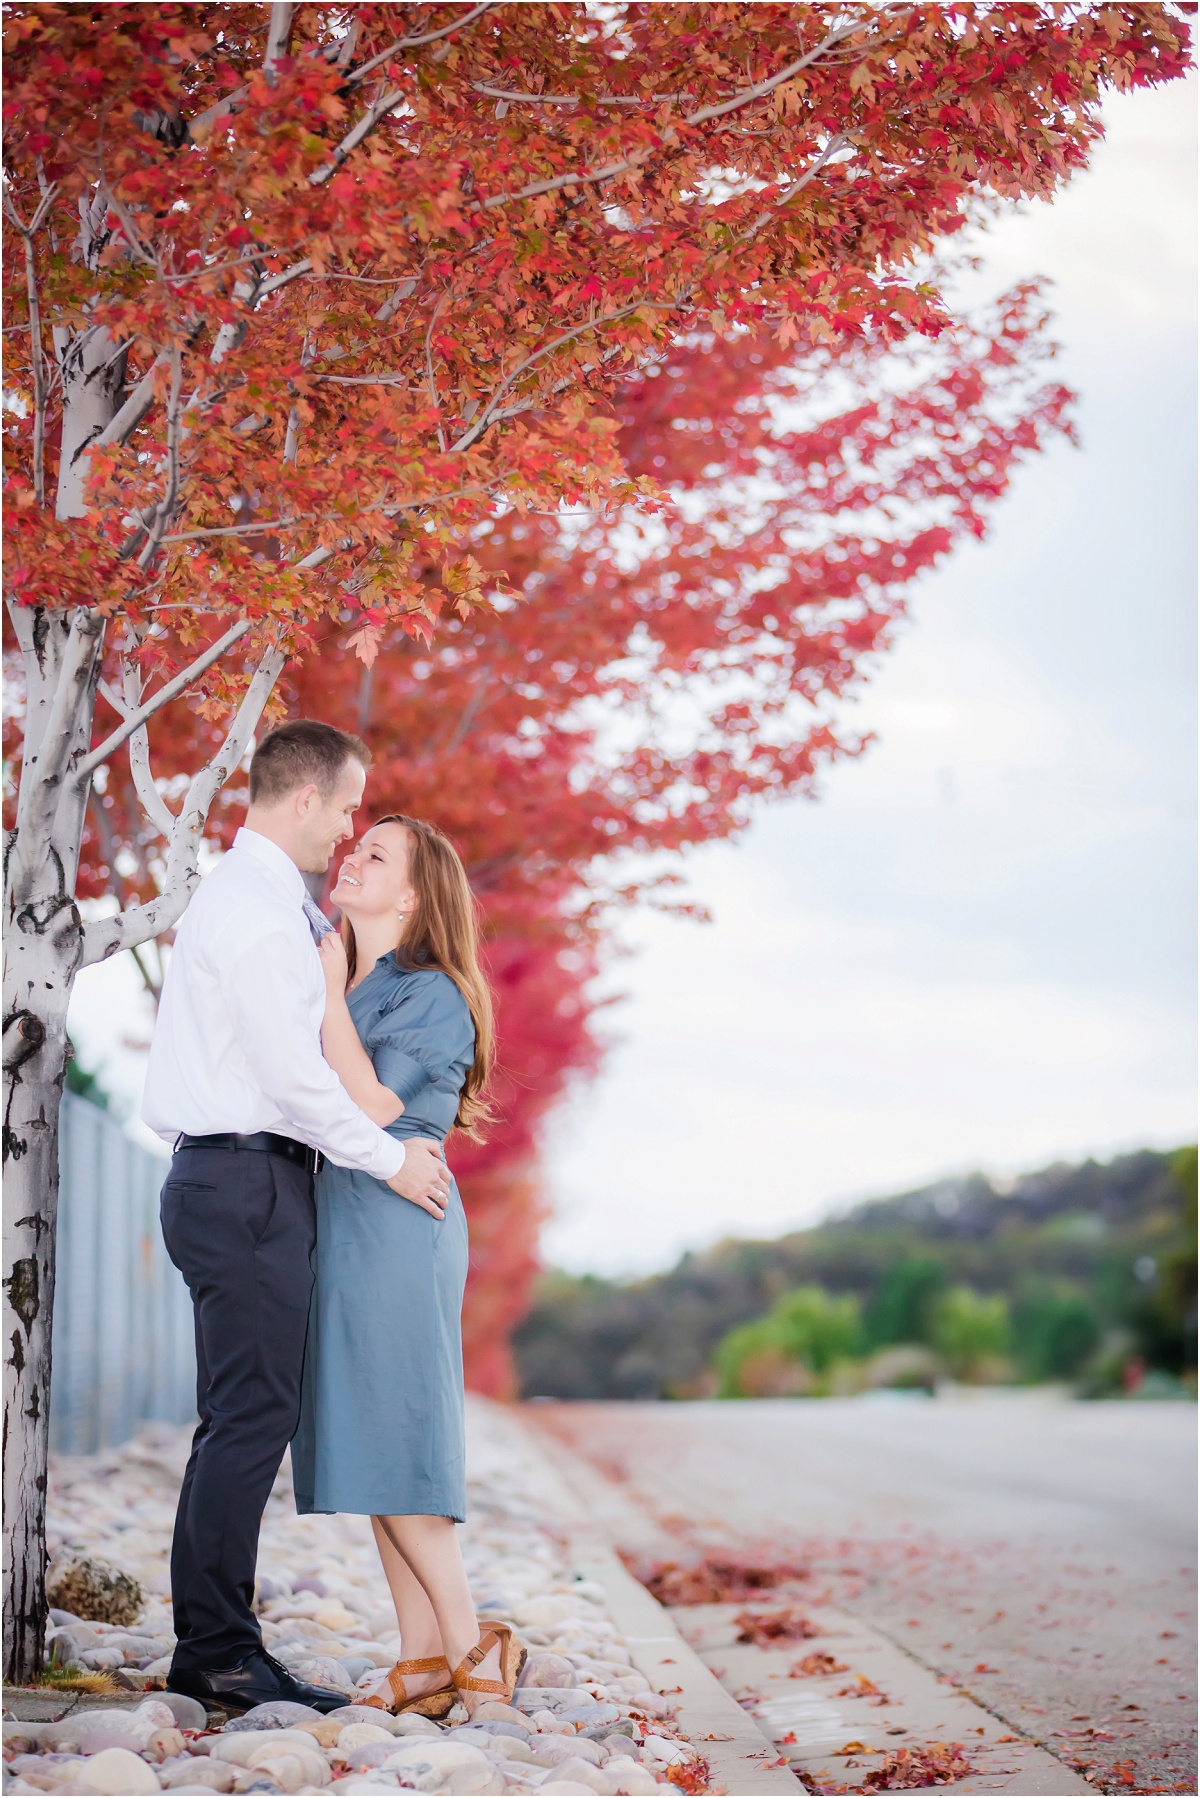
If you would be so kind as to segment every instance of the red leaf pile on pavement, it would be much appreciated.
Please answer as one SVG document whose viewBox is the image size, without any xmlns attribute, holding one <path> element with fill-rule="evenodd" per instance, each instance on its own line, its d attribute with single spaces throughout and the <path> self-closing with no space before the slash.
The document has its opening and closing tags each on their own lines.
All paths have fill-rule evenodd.
<svg viewBox="0 0 1200 1798">
<path fill-rule="evenodd" d="M 808 1577 L 808 1569 L 787 1561 L 769 1564 L 750 1561 L 710 1551 L 696 1562 L 686 1565 L 671 1561 L 639 1563 L 625 1556 L 627 1566 L 661 1604 L 677 1606 L 741 1601 L 789 1582 Z"/>
<path fill-rule="evenodd" d="M 889 1753 L 881 1764 L 868 1773 L 861 1789 L 870 1792 L 925 1788 L 953 1783 L 974 1771 L 959 1744 L 934 1743 L 926 1746 L 903 1747 Z"/>
<path fill-rule="evenodd" d="M 847 1665 L 839 1661 L 832 1655 L 822 1651 L 813 1651 L 789 1667 L 788 1674 L 789 1678 L 827 1676 L 848 1671 Z"/>
<path fill-rule="evenodd" d="M 794 1608 L 787 1607 L 775 1611 L 759 1613 L 744 1611 L 735 1618 L 739 1641 L 756 1643 L 764 1648 L 781 1642 L 801 1640 L 819 1636 L 822 1632 L 810 1619 Z"/>
<path fill-rule="evenodd" d="M 855 1676 L 855 1684 L 839 1690 L 837 1694 L 838 1698 L 870 1698 L 877 1704 L 881 1705 L 890 1702 L 874 1681 L 861 1674 Z"/>
<path fill-rule="evenodd" d="M 711 1767 L 707 1759 L 701 1756 L 696 1756 L 688 1761 L 669 1766 L 666 1771 L 666 1779 L 680 1791 L 689 1794 L 707 1793 L 711 1777 Z"/>
</svg>

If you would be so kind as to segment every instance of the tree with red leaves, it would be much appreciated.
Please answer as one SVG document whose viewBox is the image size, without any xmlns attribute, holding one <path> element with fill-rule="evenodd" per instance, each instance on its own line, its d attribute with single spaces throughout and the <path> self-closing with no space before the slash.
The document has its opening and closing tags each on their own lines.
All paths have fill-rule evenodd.
<svg viewBox="0 0 1200 1798">
<path fill-rule="evenodd" d="M 481 555 L 479 538 L 517 513 L 663 505 L 662 484 L 623 465 L 614 406 L 629 378 L 706 332 L 769 332 L 782 345 L 936 337 L 946 323 L 936 286 L 913 261 L 995 199 L 1048 194 L 1087 159 L 1101 86 L 1158 82 L 1185 67 L 1186 29 L 1164 7 L 1141 4 L 786 5 L 470 6 L 184 4 L 18 4 L 7 11 L 7 297 L 15 413 L 7 431 L 8 613 L 26 684 L 20 778 L 10 842 L 5 1014 L 5 1153 L 15 1220 L 6 1248 L 7 1675 L 24 1678 L 39 1664 L 43 1631 L 44 1486 L 57 1157 L 55 1124 L 70 986 L 79 967 L 162 933 L 187 902 L 208 808 L 239 761 L 283 667 L 330 631 L 368 658 L 391 627 L 425 642 L 442 619 L 496 622 L 519 588 Z M 125 750 L 141 808 L 160 836 L 155 895 L 85 922 L 76 901 L 82 834 L 94 780 Z M 151 771 L 148 725 L 183 691 L 227 725 L 214 754 L 172 796 Z M 691 754 L 688 777 L 721 765 L 721 747 Z M 736 736 L 738 699 L 720 696 L 724 729 Z M 733 758 L 757 778 L 748 732 Z M 99 694 L 118 720 L 96 729 Z"/>
<path fill-rule="evenodd" d="M 616 402 L 621 457 L 634 474 L 660 472 L 669 460 L 672 505 L 637 544 L 636 519 L 516 517 L 476 541 L 482 566 L 505 574 L 525 601 L 487 621 L 451 621 L 431 646 L 394 631 L 369 668 L 336 653 L 335 636 L 282 681 L 289 712 L 354 722 L 376 756 L 367 811 L 420 810 L 451 831 L 487 912 L 490 967 L 500 1000 L 499 1124 L 485 1144 L 457 1143 L 453 1155 L 472 1221 L 472 1265 L 464 1329 L 469 1382 L 498 1396 L 512 1390 L 507 1338 L 527 1305 L 543 1208 L 533 1171 L 538 1129 L 570 1077 L 596 1065 L 586 997 L 613 898 L 646 896 L 651 876 L 618 888 L 620 852 L 682 848 L 740 828 L 757 799 L 808 789 L 823 760 L 857 746 L 838 729 L 836 699 L 885 647 L 909 586 L 965 533 L 978 534 L 1018 461 L 1066 429 L 1067 392 L 1047 377 L 1051 346 L 1037 289 L 1029 285 L 937 340 L 813 350 L 802 360 L 761 334 L 696 338 L 628 383 Z M 96 796 L 81 869 L 82 892 L 150 898 L 155 841 L 128 778 Z M 159 736 L 163 770 L 179 777 L 203 759 L 210 724 L 180 701 L 166 711 Z M 246 793 L 230 785 L 209 818 L 213 847 L 229 843 Z"/>
</svg>

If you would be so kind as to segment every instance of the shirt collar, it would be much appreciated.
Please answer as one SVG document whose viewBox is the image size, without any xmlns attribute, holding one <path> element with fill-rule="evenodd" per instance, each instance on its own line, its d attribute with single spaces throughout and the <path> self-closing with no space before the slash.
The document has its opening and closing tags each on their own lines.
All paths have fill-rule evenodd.
<svg viewBox="0 0 1200 1798">
<path fill-rule="evenodd" d="M 236 833 L 232 848 L 249 854 L 266 868 L 287 891 L 297 904 L 302 904 L 306 889 L 302 874 L 297 866 L 281 848 L 260 833 L 242 826 Z"/>
</svg>

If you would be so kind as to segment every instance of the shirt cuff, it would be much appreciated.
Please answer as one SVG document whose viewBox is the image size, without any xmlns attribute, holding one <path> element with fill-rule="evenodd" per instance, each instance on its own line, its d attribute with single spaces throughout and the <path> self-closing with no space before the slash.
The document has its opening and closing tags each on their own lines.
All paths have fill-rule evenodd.
<svg viewBox="0 0 1200 1798">
<path fill-rule="evenodd" d="M 378 1150 L 366 1171 L 376 1178 L 386 1181 L 394 1177 L 403 1166 L 406 1156 L 404 1143 L 385 1135 L 385 1143 Z"/>
<path fill-rule="evenodd" d="M 418 1060 L 403 1049 L 385 1043 L 371 1052 L 377 1080 L 395 1094 L 406 1107 L 421 1090 L 431 1082 L 432 1077 L 428 1069 Z"/>
</svg>

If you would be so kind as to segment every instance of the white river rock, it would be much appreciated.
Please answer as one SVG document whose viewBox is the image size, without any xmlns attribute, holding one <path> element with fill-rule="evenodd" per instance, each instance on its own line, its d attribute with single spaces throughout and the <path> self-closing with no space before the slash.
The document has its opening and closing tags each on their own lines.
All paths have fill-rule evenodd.
<svg viewBox="0 0 1200 1798">
<path fill-rule="evenodd" d="M 150 1689 L 137 1709 L 84 1711 L 56 1725 L 6 1725 L 9 1790 L 116 1794 L 265 1791 L 349 1794 L 418 1789 L 466 1798 L 491 1793 L 671 1795 L 666 1767 L 692 1759 L 696 1750 L 674 1736 L 670 1701 L 649 1690 L 606 1611 L 602 1587 L 573 1573 L 551 1502 L 542 1502 L 542 1469 L 500 1409 L 472 1399 L 469 1403 L 469 1519 L 461 1536 L 476 1602 L 482 1613 L 511 1617 L 531 1653 L 529 1677 L 514 1706 L 487 1702 L 469 1728 L 459 1706 L 443 1726 L 415 1715 L 396 1717 L 353 1702 L 357 1683 L 400 1656 L 398 1630 L 366 1517 L 295 1515 L 286 1462 L 264 1515 L 259 1562 L 259 1610 L 266 1647 L 296 1673 L 345 1693 L 344 1708 L 325 1718 L 298 1706 L 264 1707 L 219 1733 L 192 1734 L 206 1721 L 192 1702 Z M 162 1687 L 174 1643 L 169 1598 L 169 1543 L 178 1488 L 189 1446 L 189 1430 L 154 1424 L 127 1445 L 89 1457 L 58 1458 L 52 1472 L 49 1524 L 50 1554 L 90 1554 L 133 1576 L 147 1595 L 142 1615 L 119 1628 L 58 1612 L 52 1619 L 59 1662 L 93 1660 L 132 1684 Z M 623 1719 L 626 1733 L 603 1733 Z"/>
</svg>

